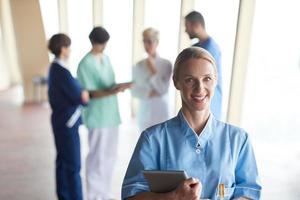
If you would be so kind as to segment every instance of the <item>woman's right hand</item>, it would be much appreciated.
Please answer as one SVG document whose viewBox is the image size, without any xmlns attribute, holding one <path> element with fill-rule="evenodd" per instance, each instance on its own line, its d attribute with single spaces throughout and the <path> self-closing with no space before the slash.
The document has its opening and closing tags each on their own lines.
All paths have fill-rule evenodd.
<svg viewBox="0 0 300 200">
<path fill-rule="evenodd" d="M 118 84 L 113 87 L 112 87 L 110 91 L 113 93 L 111 94 L 116 94 L 120 92 L 124 92 L 124 90 L 125 90 L 132 87 L 133 83 L 129 82 L 130 83 L 122 83 Z"/>
<path fill-rule="evenodd" d="M 81 101 L 85 104 L 87 104 L 88 103 L 90 98 L 89 97 L 89 92 L 87 90 L 83 90 L 81 93 Z"/>
<path fill-rule="evenodd" d="M 110 91 L 112 95 L 115 94 L 120 93 L 118 92 L 123 92 L 124 90 L 124 88 L 122 86 L 118 85 L 115 86 L 110 89 Z"/>
<path fill-rule="evenodd" d="M 202 188 L 201 182 L 197 179 L 193 178 L 188 178 L 190 179 L 185 180 L 172 192 L 174 197 L 174 200 L 199 200 Z"/>
</svg>

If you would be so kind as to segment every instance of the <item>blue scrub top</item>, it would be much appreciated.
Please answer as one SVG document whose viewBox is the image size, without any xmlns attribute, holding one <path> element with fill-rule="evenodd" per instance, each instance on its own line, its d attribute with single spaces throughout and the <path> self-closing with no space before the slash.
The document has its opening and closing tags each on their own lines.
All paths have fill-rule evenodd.
<svg viewBox="0 0 300 200">
<path fill-rule="evenodd" d="M 189 177 L 198 178 L 202 184 L 202 189 L 201 198 L 218 199 L 218 184 L 225 184 L 225 199 L 230 199 L 241 196 L 256 200 L 260 198 L 261 191 L 255 157 L 248 135 L 245 131 L 237 127 L 222 122 L 215 119 L 213 115 L 211 114 L 205 127 L 199 137 L 190 127 L 181 110 L 176 117 L 165 122 L 149 128 L 141 134 L 128 167 L 122 186 L 122 200 L 135 195 L 138 193 L 149 191 L 149 187 L 140 170 L 182 170 L 186 171 Z"/>
<path fill-rule="evenodd" d="M 51 121 L 54 132 L 65 130 L 63 131 L 69 130 L 66 124 L 69 119 L 71 118 L 78 108 L 78 106 L 85 104 L 82 102 L 81 95 L 82 89 L 79 83 L 63 65 L 60 61 L 56 60 L 51 64 L 49 71 L 48 80 L 48 97 L 50 105 L 52 110 Z M 79 117 L 76 121 L 74 125 L 75 131 L 81 123 L 81 118 Z"/>
</svg>

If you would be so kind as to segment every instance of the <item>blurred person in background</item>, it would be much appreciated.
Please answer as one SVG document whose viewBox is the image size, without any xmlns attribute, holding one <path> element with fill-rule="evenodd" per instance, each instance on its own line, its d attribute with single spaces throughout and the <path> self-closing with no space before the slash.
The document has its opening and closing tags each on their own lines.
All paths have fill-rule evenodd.
<svg viewBox="0 0 300 200">
<path fill-rule="evenodd" d="M 72 76 L 67 67 L 67 63 L 70 53 L 71 40 L 67 35 L 59 33 L 52 36 L 48 44 L 49 50 L 54 54 L 55 58 L 50 67 L 48 79 L 48 92 L 49 102 L 52 110 L 51 121 L 52 127 L 54 134 L 56 150 L 57 153 L 56 158 L 56 189 L 58 200 L 83 200 L 80 172 L 81 167 L 80 150 L 80 139 L 78 131 L 79 126 L 81 123 L 81 106 L 89 102 L 89 93 L 81 88 L 79 82 L 74 78 Z"/>
<path fill-rule="evenodd" d="M 115 76 L 112 65 L 108 56 L 103 52 L 110 37 L 109 33 L 102 27 L 94 27 L 89 36 L 92 48 L 81 60 L 78 67 L 77 74 L 79 80 L 85 90 L 94 91 L 91 96 L 97 98 L 90 101 L 88 106 L 83 109 L 83 119 L 84 123 L 88 129 L 88 138 L 89 150 L 86 161 L 87 196 L 88 200 L 105 200 L 110 199 L 111 182 L 115 163 L 116 163 L 118 142 L 119 129 L 118 128 L 121 122 L 116 93 L 117 94 L 131 87 L 131 83 L 116 84 L 115 80 Z"/>
<path fill-rule="evenodd" d="M 157 48 L 159 41 L 159 32 L 152 28 L 148 28 L 143 31 L 143 42 L 145 50 L 147 54 L 147 58 L 140 61 L 133 67 L 133 82 L 132 93 L 133 97 L 137 98 L 139 103 L 138 108 L 137 118 L 139 129 L 142 131 L 147 128 L 156 124 L 164 121 L 169 119 L 170 115 L 168 97 L 168 93 L 172 71 L 172 65 L 170 61 L 159 56 L 157 52 Z"/>
</svg>

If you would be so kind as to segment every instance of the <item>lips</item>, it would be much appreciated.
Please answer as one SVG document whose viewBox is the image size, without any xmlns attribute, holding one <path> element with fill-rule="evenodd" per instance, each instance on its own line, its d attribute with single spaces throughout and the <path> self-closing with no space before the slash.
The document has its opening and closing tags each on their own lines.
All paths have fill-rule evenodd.
<svg viewBox="0 0 300 200">
<path fill-rule="evenodd" d="M 200 103 L 204 102 L 207 96 L 208 95 L 191 95 L 192 98 L 195 102 Z"/>
</svg>

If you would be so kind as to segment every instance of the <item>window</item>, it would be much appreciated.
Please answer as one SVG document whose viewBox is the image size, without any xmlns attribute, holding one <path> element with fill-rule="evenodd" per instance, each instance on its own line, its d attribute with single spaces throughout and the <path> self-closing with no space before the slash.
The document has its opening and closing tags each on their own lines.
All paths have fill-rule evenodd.
<svg viewBox="0 0 300 200">
<path fill-rule="evenodd" d="M 268 0 L 263 1 L 256 1 L 256 6 L 250 56 L 247 71 L 247 76 L 243 109 L 242 125 L 250 134 L 255 145 L 255 149 L 262 181 L 264 186 L 263 191 L 263 195 L 264 199 L 300 199 L 299 187 L 300 149 L 300 108 L 299 104 L 300 100 L 300 69 L 299 65 L 300 57 L 300 27 L 296 25 L 295 19 L 300 19 L 299 6 L 299 2 L 288 0 L 289 1 L 280 0 L 276 1 Z"/>
<path fill-rule="evenodd" d="M 109 56 L 115 72 L 117 82 L 126 82 L 131 81 L 132 59 L 132 28 L 133 6 L 133 2 L 130 0 L 103 0 L 103 23 L 105 28 L 110 33 L 110 39 L 107 44 L 105 51 L 105 53 Z M 131 95 L 129 90 L 125 91 L 126 92 L 118 94 L 119 102 L 119 107 L 123 123 L 131 119 L 131 110 L 130 106 Z"/>
<path fill-rule="evenodd" d="M 58 10 L 58 6 L 57 1 L 39 0 L 41 12 L 43 23 L 45 34 L 46 40 L 49 40 L 51 36 L 58 33 L 59 31 L 59 27 Z M 49 51 L 48 53 L 49 59 L 53 61 L 54 57 Z"/>
<path fill-rule="evenodd" d="M 72 41 L 71 49 L 70 64 L 70 70 L 75 76 L 78 65 L 80 61 L 91 48 L 91 45 L 88 36 L 93 27 L 92 15 L 93 11 L 92 6 L 92 0 L 73 0 L 68 2 L 68 17 L 69 31 L 69 35 Z"/>
<path fill-rule="evenodd" d="M 57 1 L 39 0 L 41 11 L 44 28 L 46 36 L 47 40 L 48 39 L 54 34 L 58 33 L 59 31 L 58 9 L 58 6 Z"/>
<path fill-rule="evenodd" d="M 158 48 L 158 51 L 161 56 L 169 60 L 170 60 L 173 64 L 178 53 L 178 43 L 180 19 L 180 0 L 166 0 L 162 1 L 158 0 L 145 0 L 145 28 L 152 27 L 160 31 L 160 40 Z"/>
</svg>

